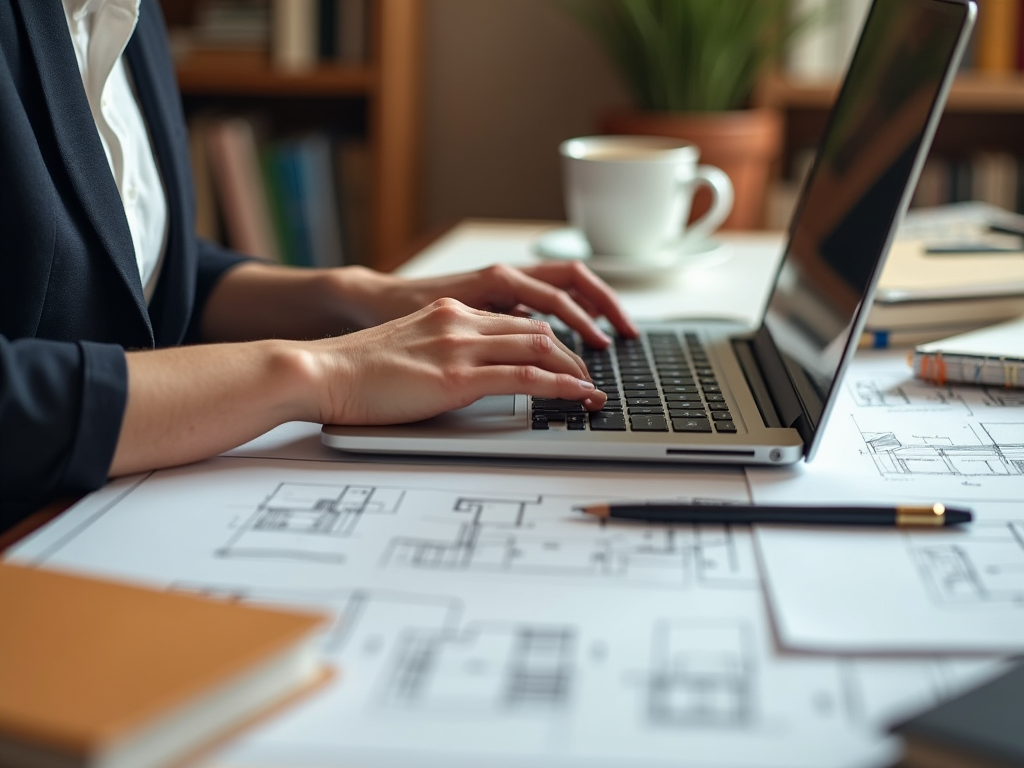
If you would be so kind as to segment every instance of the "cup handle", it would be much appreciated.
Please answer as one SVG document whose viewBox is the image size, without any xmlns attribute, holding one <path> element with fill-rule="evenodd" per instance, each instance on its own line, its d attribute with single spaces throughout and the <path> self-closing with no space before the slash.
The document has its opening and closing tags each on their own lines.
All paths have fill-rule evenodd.
<svg viewBox="0 0 1024 768">
<path fill-rule="evenodd" d="M 686 240 L 699 240 L 709 236 L 718 229 L 728 216 L 732 209 L 734 200 L 734 190 L 730 179 L 726 173 L 714 166 L 703 165 L 697 167 L 695 176 L 685 183 L 695 189 L 702 184 L 706 184 L 711 190 L 713 198 L 710 210 L 700 219 L 687 228 L 684 236 Z"/>
</svg>

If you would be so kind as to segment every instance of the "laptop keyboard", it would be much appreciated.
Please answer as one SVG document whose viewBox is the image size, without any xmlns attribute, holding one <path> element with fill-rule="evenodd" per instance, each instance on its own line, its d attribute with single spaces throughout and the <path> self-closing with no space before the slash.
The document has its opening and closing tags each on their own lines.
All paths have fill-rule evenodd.
<svg viewBox="0 0 1024 768">
<path fill-rule="evenodd" d="M 644 339 L 617 339 L 609 349 L 599 350 L 581 345 L 574 333 L 556 330 L 556 336 L 583 358 L 597 387 L 608 395 L 608 401 L 600 412 L 588 413 L 579 402 L 532 397 L 531 408 L 532 427 L 536 430 L 549 430 L 554 426 L 574 431 L 621 432 L 737 433 L 729 404 L 720 387 L 704 347 L 696 333 L 648 332 Z"/>
</svg>

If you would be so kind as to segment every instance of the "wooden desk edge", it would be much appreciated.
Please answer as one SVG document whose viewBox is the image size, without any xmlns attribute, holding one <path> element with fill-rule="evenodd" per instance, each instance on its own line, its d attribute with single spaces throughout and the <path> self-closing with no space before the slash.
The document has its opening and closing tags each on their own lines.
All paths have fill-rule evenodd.
<svg viewBox="0 0 1024 768">
<path fill-rule="evenodd" d="M 14 545 L 57 517 L 77 502 L 78 498 L 70 497 L 55 501 L 34 513 L 0 535 L 0 555 Z"/>
</svg>

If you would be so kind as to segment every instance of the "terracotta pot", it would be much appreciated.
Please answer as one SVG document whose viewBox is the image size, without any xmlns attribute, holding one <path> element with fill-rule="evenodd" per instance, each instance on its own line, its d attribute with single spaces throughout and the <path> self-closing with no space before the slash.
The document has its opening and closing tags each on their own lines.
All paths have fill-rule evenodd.
<svg viewBox="0 0 1024 768">
<path fill-rule="evenodd" d="M 781 152 L 783 132 L 782 118 L 774 109 L 753 109 L 715 113 L 619 112 L 606 116 L 600 126 L 604 134 L 653 135 L 684 139 L 697 145 L 701 151 L 701 163 L 717 166 L 728 174 L 735 188 L 734 209 L 722 227 L 729 229 L 755 229 L 763 226 L 767 191 L 772 165 Z M 693 219 L 703 215 L 710 205 L 710 195 L 703 190 L 694 201 Z"/>
</svg>

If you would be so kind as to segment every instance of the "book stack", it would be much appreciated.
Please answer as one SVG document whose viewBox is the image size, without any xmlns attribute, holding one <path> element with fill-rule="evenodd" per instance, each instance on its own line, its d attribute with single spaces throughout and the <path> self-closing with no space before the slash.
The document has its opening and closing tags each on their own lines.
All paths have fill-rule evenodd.
<svg viewBox="0 0 1024 768">
<path fill-rule="evenodd" d="M 212 64 L 253 64 L 270 60 L 274 67 L 292 73 L 312 70 L 322 64 L 360 65 L 367 60 L 369 52 L 369 0 L 206 0 L 198 4 L 190 25 L 173 29 L 174 50 L 178 57 L 206 61 Z"/>
<path fill-rule="evenodd" d="M 351 263 L 365 263 L 369 258 L 369 152 L 363 138 L 344 137 L 336 138 L 325 132 L 313 132 L 277 141 L 263 140 L 257 123 L 247 117 L 200 118 L 191 123 L 192 159 L 197 193 L 197 230 L 201 236 L 225 242 L 237 251 L 271 261 L 297 266 L 328 268 Z"/>
<path fill-rule="evenodd" d="M 1024 217 L 984 204 L 970 203 L 913 211 L 908 215 L 888 256 L 866 324 L 862 346 L 880 347 L 912 345 L 944 338 L 1024 315 Z"/>
<path fill-rule="evenodd" d="M 4 617 L 0 639 L 0 765 L 12 768 L 157 768 L 194 756 L 253 720 L 326 679 L 319 652 L 319 631 L 327 617 L 312 614 L 268 609 L 180 593 L 163 592 L 120 583 L 0 563 L 0 614 Z"/>
</svg>

